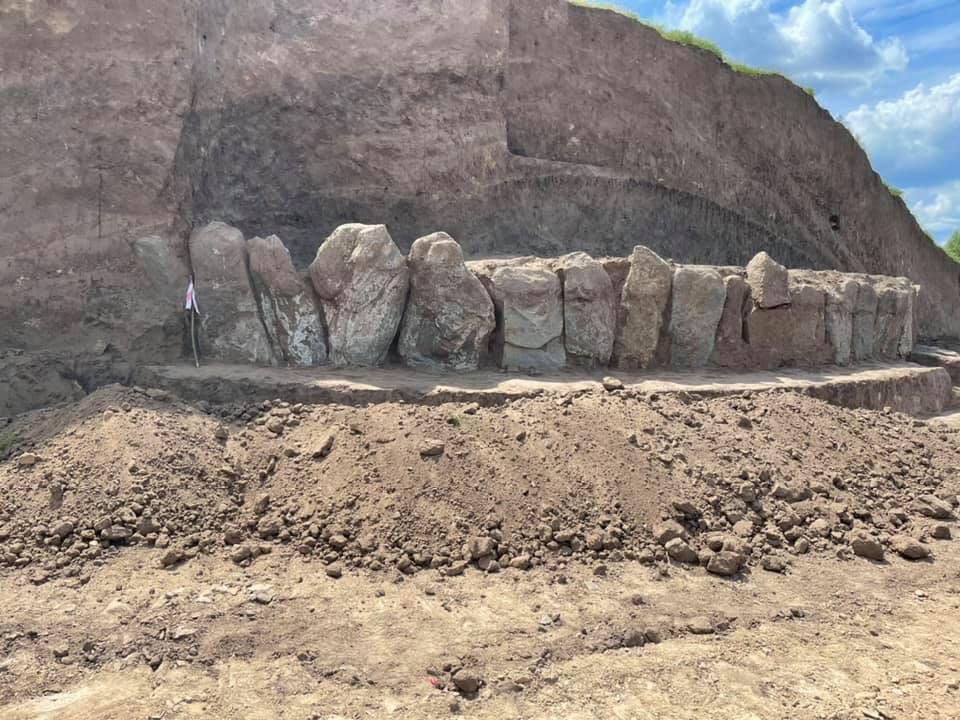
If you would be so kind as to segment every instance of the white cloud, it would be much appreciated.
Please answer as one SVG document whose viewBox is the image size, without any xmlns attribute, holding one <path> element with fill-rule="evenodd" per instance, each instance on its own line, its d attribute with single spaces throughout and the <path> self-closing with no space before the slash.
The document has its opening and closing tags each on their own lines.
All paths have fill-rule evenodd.
<svg viewBox="0 0 960 720">
<path fill-rule="evenodd" d="M 858 89 L 868 88 L 886 72 L 905 70 L 909 57 L 902 43 L 896 38 L 878 42 L 857 23 L 843 0 L 805 0 L 782 14 L 771 11 L 769 0 L 691 0 L 687 5 L 669 5 L 666 18 L 682 28 L 717 42 L 732 59 L 765 68 L 783 71 L 802 84 L 809 84 L 823 90 Z"/>
<path fill-rule="evenodd" d="M 802 4 L 791 8 L 780 30 L 789 41 L 790 55 L 786 58 L 787 68 L 806 80 L 824 80 L 854 85 L 860 84 L 869 85 L 879 76 L 888 71 L 898 71 L 906 68 L 908 61 L 907 53 L 898 39 L 893 39 L 878 43 L 856 22 L 842 0 L 827 2 L 819 0 L 807 0 Z"/>
<path fill-rule="evenodd" d="M 909 189 L 906 194 L 911 203 L 911 208 L 921 226 L 931 232 L 938 240 L 943 241 L 955 230 L 960 230 L 960 180 L 955 180 L 944 184 L 940 186 L 927 189 Z"/>
<path fill-rule="evenodd" d="M 880 102 L 872 106 L 863 105 L 848 114 L 844 121 L 867 149 L 875 166 L 885 175 L 897 175 L 908 185 L 936 185 L 955 178 L 960 162 L 960 72 L 945 82 L 928 88 L 923 83 L 894 100 Z"/>
<path fill-rule="evenodd" d="M 934 81 L 904 91 L 909 76 L 888 77 L 906 70 L 909 60 L 908 49 L 922 59 L 926 53 L 960 47 L 960 17 L 942 11 L 956 7 L 955 0 L 724 0 L 677 0 L 667 3 L 659 22 L 686 30 L 717 43 L 731 60 L 782 72 L 801 84 L 813 86 L 821 98 L 833 99 L 845 107 L 856 93 L 875 97 L 886 88 L 897 87 L 898 97 L 862 105 L 846 115 L 844 121 L 865 146 L 878 173 L 893 184 L 905 188 L 905 199 L 921 224 L 941 242 L 960 226 L 960 72 L 951 66 L 952 77 L 935 76 L 936 68 L 926 67 Z M 894 21 L 937 16 L 940 22 L 901 25 L 915 29 L 903 37 L 875 37 L 857 21 L 888 25 Z"/>
<path fill-rule="evenodd" d="M 717 43 L 724 51 L 741 59 L 749 58 L 751 62 L 762 62 L 765 67 L 782 52 L 782 39 L 766 0 L 693 0 L 685 7 L 673 6 L 673 24 Z"/>
</svg>

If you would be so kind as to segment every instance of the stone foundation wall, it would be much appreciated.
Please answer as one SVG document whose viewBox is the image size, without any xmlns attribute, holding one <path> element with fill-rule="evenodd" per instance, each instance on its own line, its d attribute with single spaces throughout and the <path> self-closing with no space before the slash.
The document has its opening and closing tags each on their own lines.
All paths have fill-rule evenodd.
<svg viewBox="0 0 960 720">
<path fill-rule="evenodd" d="M 788 366 L 848 365 L 862 360 L 906 358 L 915 344 L 917 287 L 907 279 L 826 271 L 788 270 L 761 251 L 745 268 L 675 264 L 638 245 L 629 258 L 593 258 L 581 251 L 557 258 L 515 258 L 466 262 L 460 245 L 443 232 L 418 239 L 405 258 L 383 225 L 344 225 L 330 234 L 306 272 L 297 271 L 289 253 L 278 237 L 245 239 L 239 230 L 216 221 L 192 233 L 188 269 L 158 236 L 141 239 L 133 245 L 152 283 L 144 292 L 162 292 L 155 305 L 167 312 L 176 305 L 167 295 L 193 273 L 201 312 L 200 346 L 206 360 L 297 366 L 374 366 L 396 361 L 412 366 L 464 371 L 493 365 L 509 370 L 556 370 L 564 367 L 675 368 L 718 367 L 772 369 Z"/>
</svg>

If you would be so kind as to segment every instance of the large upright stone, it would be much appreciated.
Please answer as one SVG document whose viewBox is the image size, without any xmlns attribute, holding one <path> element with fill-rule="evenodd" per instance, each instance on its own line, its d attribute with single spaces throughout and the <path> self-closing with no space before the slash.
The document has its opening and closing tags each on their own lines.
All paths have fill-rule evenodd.
<svg viewBox="0 0 960 720">
<path fill-rule="evenodd" d="M 767 309 L 789 304 L 791 300 L 789 290 L 788 274 L 786 268 L 775 261 L 765 252 L 759 252 L 750 262 L 747 266 L 747 281 L 750 286 L 753 299 L 757 307 Z"/>
<path fill-rule="evenodd" d="M 184 304 L 185 292 L 189 283 L 190 273 L 187 263 L 181 255 L 183 245 L 170 237 L 154 235 L 137 239 L 130 244 L 140 262 L 147 282 L 141 289 L 141 296 L 149 300 L 147 304 L 148 312 L 141 316 L 142 323 L 137 323 L 135 318 L 130 318 L 131 325 L 135 328 L 142 324 L 146 333 L 132 344 L 131 351 L 136 353 L 140 346 L 150 347 L 150 358 L 153 362 L 177 358 L 186 348 Z"/>
<path fill-rule="evenodd" d="M 249 266 L 251 279 L 263 316 L 266 329 L 274 350 L 287 365 L 303 367 L 319 365 L 327 360 L 326 336 L 309 281 L 296 271 L 287 248 L 276 235 L 265 238 L 256 237 L 248 241 Z"/>
<path fill-rule="evenodd" d="M 858 281 L 859 288 L 853 316 L 852 356 L 855 361 L 870 359 L 874 356 L 874 343 L 878 304 L 878 299 L 876 291 L 871 281 L 867 279 Z"/>
<path fill-rule="evenodd" d="M 832 360 L 832 352 L 827 341 L 826 322 L 826 294 L 821 288 L 808 284 L 793 284 L 790 288 L 791 322 L 793 328 L 790 359 L 797 365 L 815 365 L 827 363 Z"/>
<path fill-rule="evenodd" d="M 185 292 L 188 286 L 190 274 L 188 266 L 178 251 L 176 243 L 169 237 L 154 235 L 137 239 L 132 242 L 133 251 L 140 261 L 143 271 L 156 298 L 162 301 L 164 309 L 176 310 L 179 314 L 184 308 Z"/>
<path fill-rule="evenodd" d="M 201 323 L 200 339 L 202 355 L 226 362 L 251 362 L 264 364 L 274 362 L 274 356 L 257 305 L 249 278 L 247 248 L 243 235 L 238 229 L 220 222 L 213 222 L 191 234 L 189 246 L 196 287 Z"/>
<path fill-rule="evenodd" d="M 718 325 L 722 315 L 727 294 L 723 279 L 716 270 L 704 267 L 683 266 L 676 269 L 673 277 L 670 331 L 671 366 L 695 369 L 706 365 L 713 351 Z"/>
<path fill-rule="evenodd" d="M 666 309 L 670 298 L 673 275 L 671 265 L 644 246 L 636 246 L 630 258 L 630 269 L 623 287 L 620 304 L 620 325 L 614 350 L 616 363 L 621 368 L 632 369 L 649 367 L 655 361 Z"/>
<path fill-rule="evenodd" d="M 849 365 L 853 354 L 854 318 L 860 286 L 858 282 L 848 277 L 841 276 L 840 280 L 828 284 L 826 291 L 826 310 L 825 314 L 827 339 L 832 348 L 833 362 L 839 365 Z"/>
<path fill-rule="evenodd" d="M 547 371 L 565 366 L 566 356 L 562 337 L 563 329 L 563 309 L 560 280 L 555 272 L 541 262 L 534 261 L 527 264 L 499 267 L 490 277 L 490 290 L 500 319 L 500 366 L 510 370 L 542 369 Z"/>
<path fill-rule="evenodd" d="M 888 285 L 879 291 L 874 341 L 874 352 L 877 357 L 885 359 L 891 359 L 899 357 L 901 342 L 907 328 L 908 317 L 912 316 L 912 287 L 908 290 L 906 286 Z"/>
<path fill-rule="evenodd" d="M 749 287 L 744 278 L 739 275 L 732 274 L 724 277 L 725 297 L 723 308 L 716 335 L 714 348 L 711 358 L 713 364 L 723 367 L 739 368 L 751 366 L 749 346 L 744 338 L 744 316 L 751 302 Z"/>
<path fill-rule="evenodd" d="M 906 314 L 905 322 L 898 349 L 898 356 L 902 358 L 907 358 L 912 352 L 917 342 L 916 321 L 916 308 L 920 290 L 920 286 L 916 285 L 910 285 L 907 287 L 908 293 L 908 306 Z"/>
<path fill-rule="evenodd" d="M 338 227 L 320 247 L 309 269 L 311 280 L 321 301 L 328 329 L 329 359 L 336 366 L 376 366 L 385 361 L 398 329 L 406 299 L 409 277 L 406 261 L 383 225 L 348 224 Z"/>
<path fill-rule="evenodd" d="M 478 278 L 466 268 L 461 246 L 447 234 L 440 232 L 418 239 L 413 244 L 408 259 L 410 271 L 410 292 L 400 329 L 399 352 L 405 363 L 411 366 L 439 367 L 456 370 L 472 370 L 477 368 L 496 324 L 493 301 Z"/>
<path fill-rule="evenodd" d="M 791 307 L 787 305 L 766 309 L 751 303 L 745 319 L 745 333 L 751 354 L 761 354 L 768 359 L 767 369 L 776 368 L 789 361 L 792 354 L 792 324 Z"/>
<path fill-rule="evenodd" d="M 567 355 L 572 363 L 587 367 L 606 366 L 609 362 L 613 351 L 616 329 L 618 302 L 610 276 L 602 264 L 581 251 L 561 257 L 558 263 L 563 282 L 564 339 Z"/>
<path fill-rule="evenodd" d="M 762 353 L 769 368 L 784 364 L 799 366 L 811 366 L 830 362 L 832 353 L 826 339 L 825 312 L 826 299 L 824 291 L 810 284 L 796 283 L 789 286 L 790 304 L 767 309 L 754 305 L 747 315 L 747 338 L 753 352 Z"/>
</svg>

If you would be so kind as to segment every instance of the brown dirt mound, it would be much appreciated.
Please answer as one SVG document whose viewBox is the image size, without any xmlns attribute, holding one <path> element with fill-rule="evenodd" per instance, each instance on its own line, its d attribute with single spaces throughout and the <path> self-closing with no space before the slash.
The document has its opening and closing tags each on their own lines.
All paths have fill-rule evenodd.
<svg viewBox="0 0 960 720">
<path fill-rule="evenodd" d="M 488 571 L 541 565 L 558 570 L 571 560 L 596 564 L 627 559 L 650 563 L 673 561 L 723 574 L 756 567 L 784 572 L 800 553 L 880 558 L 885 551 L 918 556 L 930 551 L 929 536 L 950 531 L 935 525 L 953 519 L 960 482 L 960 450 L 955 429 L 933 427 L 901 414 L 846 410 L 791 393 L 699 400 L 626 391 L 543 396 L 489 408 L 453 403 L 438 408 L 391 402 L 367 407 L 289 405 L 281 402 L 210 409 L 167 397 L 166 393 L 113 386 L 96 392 L 74 405 L 19 417 L 12 427 L 19 444 L 0 466 L 0 572 L 28 571 L 34 581 L 87 574 L 86 563 L 103 564 L 130 544 L 155 546 L 157 563 L 172 566 L 201 553 L 226 553 L 243 565 L 283 546 L 323 563 L 331 576 L 353 567 L 411 572 L 432 568 L 449 575 L 462 572 L 469 561 Z"/>
</svg>

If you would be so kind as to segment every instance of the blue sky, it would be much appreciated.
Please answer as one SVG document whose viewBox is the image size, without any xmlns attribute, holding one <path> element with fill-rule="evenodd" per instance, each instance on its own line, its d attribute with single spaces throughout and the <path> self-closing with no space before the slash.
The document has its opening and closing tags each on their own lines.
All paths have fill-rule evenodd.
<svg viewBox="0 0 960 720">
<path fill-rule="evenodd" d="M 960 226 L 960 0 L 618 0 L 611 3 L 667 27 L 689 30 L 718 44 L 729 60 L 784 73 L 801 85 L 814 87 L 819 102 L 853 131 L 868 152 L 876 170 L 891 185 L 904 190 L 904 198 L 920 222 L 941 243 Z"/>
</svg>

